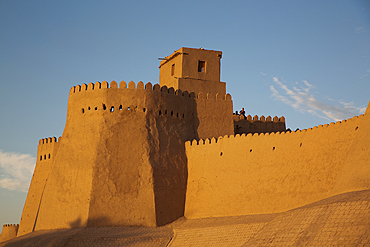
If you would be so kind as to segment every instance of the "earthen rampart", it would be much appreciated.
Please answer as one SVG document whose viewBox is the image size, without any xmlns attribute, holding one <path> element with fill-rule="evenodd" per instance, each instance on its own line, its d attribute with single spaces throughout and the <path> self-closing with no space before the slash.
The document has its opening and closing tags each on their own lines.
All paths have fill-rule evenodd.
<svg viewBox="0 0 370 247">
<path fill-rule="evenodd" d="M 197 141 L 197 140 L 186 142 L 186 152 L 188 159 L 188 168 L 189 172 L 185 212 L 185 216 L 189 218 L 273 213 L 289 210 L 327 197 L 336 183 L 338 175 L 344 165 L 352 144 L 356 138 L 364 115 L 350 119 L 303 130 L 272 133 L 234 135 Z"/>
</svg>

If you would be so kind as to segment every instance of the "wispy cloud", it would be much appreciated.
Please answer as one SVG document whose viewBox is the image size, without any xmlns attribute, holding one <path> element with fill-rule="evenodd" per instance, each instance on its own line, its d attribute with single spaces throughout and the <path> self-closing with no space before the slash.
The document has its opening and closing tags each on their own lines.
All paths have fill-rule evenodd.
<svg viewBox="0 0 370 247">
<path fill-rule="evenodd" d="M 289 89 L 287 85 L 276 77 L 273 77 L 273 81 L 277 84 L 279 91 L 273 85 L 269 86 L 272 93 L 271 97 L 277 100 L 281 101 L 290 106 L 294 109 L 300 112 L 305 113 L 309 113 L 316 116 L 329 120 L 339 121 L 348 118 L 364 113 L 366 109 L 366 106 L 356 107 L 353 102 L 348 103 L 343 101 L 337 101 L 338 103 L 334 105 L 331 105 L 325 102 L 318 100 L 316 95 L 309 90 L 316 87 L 306 81 L 302 81 L 304 85 L 300 85 L 300 83 L 296 82 L 297 86 L 294 86 L 293 89 Z"/>
<path fill-rule="evenodd" d="M 362 33 L 366 32 L 366 31 L 365 27 L 355 27 L 355 32 L 358 33 Z"/>
<path fill-rule="evenodd" d="M 367 69 L 366 72 L 366 74 L 361 75 L 360 78 L 361 79 L 368 76 L 369 75 L 370 69 Z"/>
<path fill-rule="evenodd" d="M 0 187 L 11 190 L 16 190 L 24 192 L 27 192 L 34 169 L 35 165 L 35 158 L 28 154 L 12 153 L 8 152 L 4 152 L 0 149 Z"/>
</svg>

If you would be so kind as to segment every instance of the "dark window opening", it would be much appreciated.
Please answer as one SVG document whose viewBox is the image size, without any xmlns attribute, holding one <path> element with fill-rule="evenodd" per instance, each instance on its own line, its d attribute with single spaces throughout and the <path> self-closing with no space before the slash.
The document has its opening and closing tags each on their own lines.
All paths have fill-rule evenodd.
<svg viewBox="0 0 370 247">
<path fill-rule="evenodd" d="M 175 64 L 172 64 L 171 71 L 171 76 L 174 76 L 175 70 Z"/>
<path fill-rule="evenodd" d="M 143 108 L 143 112 L 146 112 L 146 108 Z"/>
<path fill-rule="evenodd" d="M 50 153 L 48 156 L 48 159 L 52 158 L 51 157 Z"/>
<path fill-rule="evenodd" d="M 106 105 L 105 104 L 101 104 L 103 105 L 103 110 L 106 110 Z"/>
<path fill-rule="evenodd" d="M 46 155 L 44 155 L 44 161 L 46 159 Z"/>
<path fill-rule="evenodd" d="M 114 112 L 114 107 L 113 105 L 110 109 L 110 112 Z"/>
<path fill-rule="evenodd" d="M 199 59 L 198 64 L 198 72 L 205 72 L 206 62 L 204 61 L 200 61 Z"/>
<path fill-rule="evenodd" d="M 42 154 L 40 157 L 40 162 L 42 159 Z"/>
<path fill-rule="evenodd" d="M 95 107 L 95 110 L 97 110 L 97 107 Z"/>
<path fill-rule="evenodd" d="M 120 105 L 119 108 L 119 110 L 122 110 L 122 105 Z"/>
<path fill-rule="evenodd" d="M 173 111 L 171 111 L 171 116 L 173 116 Z"/>
<path fill-rule="evenodd" d="M 82 113 L 84 113 L 84 108 L 82 108 Z"/>
</svg>

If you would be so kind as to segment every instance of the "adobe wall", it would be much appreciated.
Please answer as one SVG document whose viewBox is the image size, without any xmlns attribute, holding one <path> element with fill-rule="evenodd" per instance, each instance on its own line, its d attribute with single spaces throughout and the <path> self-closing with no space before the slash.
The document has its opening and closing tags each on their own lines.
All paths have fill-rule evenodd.
<svg viewBox="0 0 370 247">
<path fill-rule="evenodd" d="M 0 243 L 14 238 L 18 235 L 17 234 L 19 228 L 19 224 L 4 224 L 3 227 L 2 231 L 0 235 Z"/>
<path fill-rule="evenodd" d="M 262 114 L 261 118 L 256 115 L 252 118 L 251 114 L 246 117 L 243 115 L 233 115 L 234 127 L 234 133 L 237 134 L 260 133 L 264 133 L 279 132 L 286 131 L 285 118 L 283 117 L 278 118 L 276 115 L 273 119 L 270 115 L 266 119 Z"/>
<path fill-rule="evenodd" d="M 226 111 L 232 112 L 232 103 L 230 95 L 216 96 L 208 95 L 208 100 L 199 95 L 156 85 L 137 83 L 131 82 L 127 85 L 122 81 L 119 86 L 113 81 L 109 87 L 107 82 L 72 87 L 69 97 L 66 126 L 59 142 L 58 152 L 53 157 L 51 172 L 47 170 L 36 179 L 44 179 L 49 172 L 47 182 L 30 189 L 29 197 L 37 193 L 37 199 L 25 208 L 24 216 L 30 211 L 33 215 L 21 224 L 22 234 L 35 230 L 81 227 L 88 226 L 133 225 L 156 226 L 166 224 L 182 216 L 184 212 L 187 172 L 187 162 L 184 141 L 232 133 L 232 120 Z M 199 117 L 198 112 L 208 111 L 204 117 Z M 207 107 L 218 109 L 210 112 Z M 44 152 L 39 151 L 42 160 Z"/>
<path fill-rule="evenodd" d="M 365 114 L 364 119 L 359 127 L 355 140 L 352 144 L 349 153 L 339 174 L 335 185 L 330 194 L 335 195 L 339 193 L 360 190 L 364 188 L 370 188 L 370 171 L 369 167 L 370 155 L 370 101 Z"/>
<path fill-rule="evenodd" d="M 232 116 L 233 106 L 231 96 L 230 94 L 215 94 L 209 93 L 205 94 L 201 92 L 198 95 L 196 99 L 197 115 L 199 122 L 198 130 L 197 130 L 199 138 L 203 139 L 222 136 L 227 135 L 231 135 L 234 133 L 233 126 L 233 121 Z"/>
<path fill-rule="evenodd" d="M 225 96 L 226 92 L 226 82 L 220 82 L 220 69 L 221 65 L 220 60 L 222 56 L 222 52 L 221 51 L 187 48 L 184 47 L 177 50 L 172 54 L 164 58 L 159 65 L 160 71 L 159 81 L 161 86 L 173 87 L 175 90 L 180 89 L 184 91 L 194 92 L 196 94 L 201 93 L 211 93 L 215 95 L 219 93 Z M 198 72 L 198 61 L 204 61 L 206 63 L 204 72 Z"/>
<path fill-rule="evenodd" d="M 37 158 L 35 169 L 32 178 L 28 193 L 22 214 L 18 234 L 20 236 L 33 231 L 39 208 L 45 185 L 49 175 L 53 162 L 55 156 L 58 150 L 59 144 L 55 136 L 51 138 L 45 138 L 40 140 L 38 145 Z"/>
<path fill-rule="evenodd" d="M 226 84 L 225 82 L 215 81 L 211 81 L 199 79 L 185 78 L 178 78 L 177 81 L 178 88 L 183 89 L 181 90 L 186 90 L 194 92 L 197 94 L 201 92 L 204 93 L 211 93 L 215 95 L 218 93 L 223 95 L 226 94 Z"/>
<path fill-rule="evenodd" d="M 201 141 L 186 142 L 186 152 L 188 159 L 188 182 L 186 198 L 185 214 L 186 218 L 195 218 L 225 216 L 274 213 L 281 212 L 317 201 L 327 197 L 337 182 L 342 183 L 337 178 L 347 158 L 360 129 L 370 121 L 367 115 L 367 121 L 363 124 L 364 115 L 343 121 L 300 131 L 265 134 L 227 136 L 209 140 Z M 367 144 L 366 148 L 358 152 L 359 159 L 363 162 L 368 162 L 364 158 L 369 149 Z M 362 165 L 363 170 L 368 174 L 369 166 Z M 362 186 L 355 189 L 367 189 L 370 187 Z"/>
</svg>

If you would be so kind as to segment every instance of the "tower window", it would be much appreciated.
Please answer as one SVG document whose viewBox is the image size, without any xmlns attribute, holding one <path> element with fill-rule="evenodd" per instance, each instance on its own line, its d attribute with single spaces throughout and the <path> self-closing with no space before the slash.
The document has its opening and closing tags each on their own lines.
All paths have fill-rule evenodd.
<svg viewBox="0 0 370 247">
<path fill-rule="evenodd" d="M 204 61 L 200 61 L 199 59 L 198 64 L 198 72 L 205 72 L 206 62 Z"/>
<path fill-rule="evenodd" d="M 172 64 L 171 71 L 171 76 L 174 76 L 175 72 L 175 64 Z"/>
</svg>

